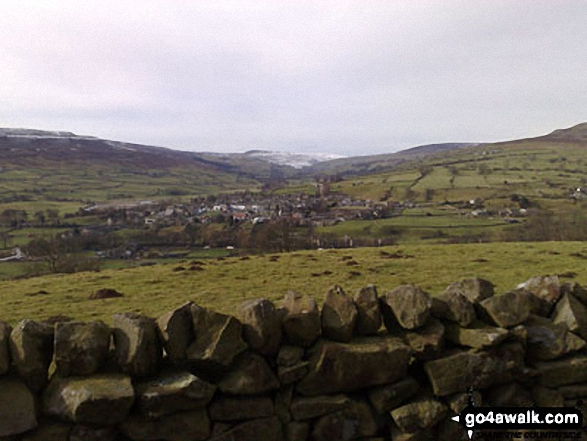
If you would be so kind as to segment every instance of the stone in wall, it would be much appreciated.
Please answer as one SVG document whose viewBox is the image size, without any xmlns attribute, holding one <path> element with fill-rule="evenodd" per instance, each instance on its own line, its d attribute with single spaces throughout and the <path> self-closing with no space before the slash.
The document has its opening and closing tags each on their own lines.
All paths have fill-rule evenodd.
<svg viewBox="0 0 587 441">
<path fill-rule="evenodd" d="M 528 390 L 518 382 L 512 382 L 489 389 L 486 395 L 486 403 L 498 407 L 531 407 L 535 405 L 533 398 L 529 390 Z"/>
<path fill-rule="evenodd" d="M 302 347 L 290 345 L 285 345 L 281 347 L 277 356 L 277 372 L 279 380 L 282 385 L 289 385 L 301 379 L 306 376 L 308 369 L 308 362 L 301 360 L 304 355 L 304 351 Z"/>
<path fill-rule="evenodd" d="M 284 426 L 284 437 L 285 441 L 307 441 L 310 429 L 310 424 L 306 422 L 293 421 L 289 423 Z"/>
<path fill-rule="evenodd" d="M 494 285 L 489 281 L 479 278 L 469 278 L 451 284 L 445 289 L 444 293 L 456 293 L 465 296 L 472 304 L 476 304 L 494 295 Z"/>
<path fill-rule="evenodd" d="M 10 351 L 12 360 L 19 376 L 23 378 L 29 387 L 35 392 L 39 391 L 47 385 L 48 379 L 48 371 L 53 355 L 53 327 L 47 324 L 37 322 L 29 320 L 23 320 L 15 326 L 10 335 Z"/>
<path fill-rule="evenodd" d="M 0 380 L 0 437 L 6 437 L 21 434 L 37 427 L 38 424 L 36 414 L 35 399 L 32 393 L 22 380 L 17 378 L 3 377 Z"/>
<path fill-rule="evenodd" d="M 275 411 L 273 402 L 269 396 L 245 396 L 241 397 L 225 396 L 217 396 L 210 406 L 210 417 L 212 421 L 236 421 L 249 420 L 261 418 L 269 418 L 275 416 Z"/>
<path fill-rule="evenodd" d="M 55 325 L 54 349 L 56 366 L 60 376 L 86 376 L 97 372 L 107 359 L 110 345 L 111 335 L 111 331 L 109 327 L 101 321 L 87 323 L 79 322 L 60 322 Z"/>
<path fill-rule="evenodd" d="M 398 382 L 378 387 L 373 388 L 368 391 L 368 396 L 371 403 L 377 412 L 382 413 L 389 411 L 399 406 L 418 392 L 420 388 L 419 384 L 413 377 L 406 377 Z"/>
<path fill-rule="evenodd" d="M 77 424 L 70 430 L 68 441 L 120 441 L 119 432 L 116 426 L 98 427 L 99 426 Z M 47 439 L 51 441 L 57 441 L 51 438 Z"/>
<path fill-rule="evenodd" d="M 254 395 L 266 393 L 279 388 L 280 384 L 277 378 L 265 360 L 260 356 L 254 353 L 246 352 L 237 359 L 229 373 L 220 380 L 218 387 L 221 392 L 232 395 Z"/>
<path fill-rule="evenodd" d="M 0 438 L 12 441 L 45 441 L 57 427 L 55 441 L 112 441 L 119 439 L 136 441 L 231 440 L 327 440 L 360 439 L 376 441 L 434 440 L 463 439 L 463 429 L 449 420 L 447 413 L 459 413 L 469 402 L 468 388 L 473 386 L 475 405 L 526 406 L 535 403 L 540 406 L 575 405 L 578 399 L 587 400 L 587 343 L 579 335 L 583 306 L 578 285 L 563 285 L 556 310 L 551 319 L 541 316 L 539 296 L 526 290 L 515 290 L 504 299 L 488 298 L 490 307 L 475 306 L 476 321 L 470 322 L 471 302 L 464 299 L 462 283 L 444 296 L 449 313 L 433 311 L 427 319 L 396 314 L 385 298 L 377 300 L 375 287 L 363 289 L 365 305 L 373 312 L 374 304 L 386 312 L 387 335 L 384 329 L 361 331 L 356 321 L 354 334 L 380 331 L 377 336 L 355 338 L 349 342 L 327 340 L 340 337 L 321 329 L 320 315 L 313 299 L 298 295 L 290 298 L 293 328 L 269 351 L 270 331 L 263 320 L 272 316 L 286 328 L 288 309 L 277 310 L 262 300 L 249 302 L 239 314 L 255 333 L 248 336 L 236 318 L 209 311 L 190 302 L 160 318 L 155 329 L 161 358 L 163 341 L 168 355 L 151 375 L 94 374 L 86 377 L 65 377 L 54 375 L 43 395 L 43 410 L 51 419 L 42 419 L 39 428 L 24 435 L 1 435 L 7 424 L 2 403 L 19 401 L 4 396 L 9 389 L 1 381 L 17 381 L 34 401 L 34 396 L 20 378 L 0 376 Z M 80 355 L 94 347 L 82 337 L 92 326 L 69 323 L 70 334 L 65 324 L 56 325 L 55 339 L 49 326 L 46 338 L 54 342 L 57 365 L 71 346 L 68 362 L 72 366 Z M 473 278 L 472 290 L 482 297 L 483 283 Z M 405 329 L 411 319 L 414 329 Z M 27 416 L 35 416 L 34 406 Z M 496 327 L 497 320 L 507 327 Z M 57 418 L 70 424 L 55 423 Z"/>
<path fill-rule="evenodd" d="M 282 385 L 289 385 L 294 383 L 300 380 L 306 376 L 308 372 L 308 363 L 304 361 L 297 364 L 293 366 L 278 366 L 278 379 Z"/>
<path fill-rule="evenodd" d="M 479 390 L 473 390 L 472 393 L 467 392 L 465 393 L 457 393 L 451 396 L 445 397 L 445 403 L 447 404 L 451 411 L 457 414 L 461 413 L 465 408 L 471 404 L 475 407 L 480 407 L 484 404 L 483 402 L 483 398 Z"/>
<path fill-rule="evenodd" d="M 354 400 L 342 410 L 322 416 L 314 423 L 312 432 L 313 440 L 318 441 L 342 441 L 370 437 L 376 434 L 378 427 L 372 411 L 366 402 L 359 400 Z"/>
<path fill-rule="evenodd" d="M 0 322 L 0 375 L 4 375 L 8 372 L 11 362 L 9 344 L 10 339 L 10 335 L 12 330 L 11 326 L 4 322 Z"/>
<path fill-rule="evenodd" d="M 237 315 L 243 326 L 243 336 L 250 348 L 264 355 L 273 355 L 278 352 L 282 338 L 282 321 L 281 314 L 277 310 L 272 302 L 266 299 L 252 299 L 244 302 L 239 306 Z"/>
<path fill-rule="evenodd" d="M 294 393 L 294 385 L 285 385 L 276 392 L 274 396 L 274 404 L 275 414 L 283 424 L 289 424 L 292 420 L 292 416 L 290 410 L 293 397 Z"/>
<path fill-rule="evenodd" d="M 163 416 L 177 412 L 204 408 L 211 400 L 216 390 L 216 386 L 203 380 L 188 372 L 182 371 L 171 371 L 161 373 L 151 380 L 144 382 L 139 382 L 135 386 L 137 401 L 137 407 L 139 411 L 149 418 L 159 418 Z"/>
<path fill-rule="evenodd" d="M 52 421 L 47 419 L 43 419 L 39 422 L 39 426 L 34 430 L 23 435 L 21 441 L 83 441 L 79 438 L 74 436 L 70 437 L 72 430 L 72 425 L 57 421 Z M 84 440 L 93 441 L 92 438 L 84 438 Z M 102 439 L 101 441 L 111 441 L 108 439 Z"/>
<path fill-rule="evenodd" d="M 552 310 L 553 306 L 557 303 L 561 296 L 561 287 L 559 279 L 557 276 L 536 276 L 518 285 L 517 289 L 524 289 L 532 293 L 539 301 L 539 306 L 537 314 L 544 316 L 548 316 Z"/>
<path fill-rule="evenodd" d="M 568 385 L 587 382 L 587 356 L 583 354 L 567 357 L 553 361 L 537 362 L 534 366 L 538 372 L 540 384 L 550 388 Z"/>
<path fill-rule="evenodd" d="M 291 407 L 291 412 L 294 420 L 308 420 L 341 410 L 347 407 L 351 404 L 351 400 L 347 395 L 341 394 L 336 395 L 323 395 L 312 397 L 297 397 L 292 400 Z"/>
<path fill-rule="evenodd" d="M 510 343 L 491 350 L 481 351 L 458 351 L 446 354 L 444 357 L 424 363 L 424 368 L 436 396 L 444 396 L 465 391 L 471 387 L 482 389 L 495 385 L 502 384 L 513 380 L 524 373 L 524 350 L 521 344 L 515 343 Z"/>
<path fill-rule="evenodd" d="M 535 403 L 538 407 L 560 407 L 564 406 L 564 402 L 565 398 L 563 394 L 560 390 L 555 389 L 551 389 L 540 385 L 537 385 L 532 388 L 531 392 L 532 398 Z"/>
<path fill-rule="evenodd" d="M 46 414 L 60 419 L 77 423 L 104 425 L 116 424 L 125 421 L 135 399 L 134 390 L 129 376 L 121 374 L 102 374 L 89 377 L 71 377 L 65 378 L 53 377 L 43 396 L 43 410 Z"/>
<path fill-rule="evenodd" d="M 447 409 L 445 405 L 439 401 L 429 398 L 424 398 L 409 403 L 395 409 L 390 412 L 394 421 L 403 432 L 412 433 L 426 430 L 431 428 L 443 419 L 447 413 Z"/>
<path fill-rule="evenodd" d="M 478 320 L 475 324 L 468 328 L 463 328 L 455 323 L 447 323 L 445 336 L 448 341 L 457 345 L 480 349 L 495 346 L 501 343 L 511 335 L 507 329 L 495 327 L 484 323 Z"/>
<path fill-rule="evenodd" d="M 325 338 L 336 341 L 347 342 L 352 339 L 358 312 L 353 300 L 348 296 L 340 286 L 337 285 L 328 290 L 321 312 L 322 322 L 322 334 Z"/>
<path fill-rule="evenodd" d="M 358 311 L 356 326 L 356 333 L 360 336 L 364 336 L 376 334 L 382 325 L 382 321 L 381 312 L 379 306 L 379 301 L 376 287 L 373 285 L 367 285 L 357 291 L 354 297 L 354 301 Z"/>
<path fill-rule="evenodd" d="M 574 399 L 582 399 L 587 397 L 587 384 L 571 384 L 573 385 L 563 386 L 558 388 L 558 392 L 562 395 L 565 400 Z"/>
<path fill-rule="evenodd" d="M 226 431 L 218 435 L 211 438 L 210 441 L 238 441 L 243 440 L 283 441 L 282 425 L 278 418 L 273 417 L 271 418 L 265 418 L 257 419 L 241 423 Z"/>
<path fill-rule="evenodd" d="M 389 314 L 389 311 L 383 309 L 384 319 L 390 332 L 394 331 L 393 327 L 388 324 L 396 320 L 403 329 L 412 330 L 423 326 L 429 318 L 432 306 L 432 301 L 428 293 L 427 293 L 420 288 L 414 285 L 402 285 L 387 293 L 382 299 L 392 312 L 393 318 L 388 316 L 386 321 L 386 313 Z"/>
<path fill-rule="evenodd" d="M 283 320 L 283 329 L 286 337 L 291 344 L 306 347 L 311 346 L 319 337 L 321 333 L 321 321 L 319 309 L 315 301 L 312 297 L 292 291 L 285 294 L 282 307 L 284 313 Z"/>
<path fill-rule="evenodd" d="M 405 377 L 411 354 L 411 349 L 398 338 L 390 336 L 380 337 L 365 337 L 356 339 L 349 343 L 332 342 L 323 340 L 310 350 L 309 367 L 309 374 L 297 385 L 297 391 L 304 395 L 310 396 L 352 391 L 378 385 L 395 382 Z"/>
<path fill-rule="evenodd" d="M 504 295 L 494 296 L 482 301 L 480 305 L 482 309 L 489 319 L 498 326 L 504 328 L 508 328 L 513 327 L 525 321 L 530 315 L 534 306 L 532 296 L 528 291 L 522 290 L 508 291 Z"/>
<path fill-rule="evenodd" d="M 436 437 L 432 429 L 423 430 L 419 430 L 415 432 L 405 432 L 400 429 L 396 424 L 392 424 L 390 432 L 391 432 L 391 439 L 394 441 L 436 441 Z"/>
<path fill-rule="evenodd" d="M 159 317 L 157 323 L 165 350 L 171 362 L 176 363 L 185 360 L 187 356 L 186 353 L 188 347 L 194 339 L 191 309 L 193 302 L 188 302 L 183 305 Z"/>
<path fill-rule="evenodd" d="M 154 374 L 158 371 L 162 357 L 162 347 L 157 326 L 154 319 L 142 315 L 131 313 L 113 315 L 112 326 L 117 362 L 123 372 L 133 376 L 146 377 Z"/>
<path fill-rule="evenodd" d="M 536 360 L 554 360 L 572 352 L 580 351 L 586 347 L 587 343 L 578 336 L 569 331 L 566 325 L 562 323 L 556 324 L 546 318 L 535 315 L 532 315 L 524 324 L 527 333 L 526 342 L 527 347 L 526 350 L 529 357 Z"/>
<path fill-rule="evenodd" d="M 571 294 L 565 294 L 557 304 L 552 316 L 553 323 L 558 324 L 563 324 L 571 331 L 579 335 L 584 339 L 587 339 L 587 307 Z"/>
<path fill-rule="evenodd" d="M 445 327 L 442 322 L 434 318 L 430 318 L 425 326 L 414 331 L 404 331 L 402 334 L 407 344 L 409 345 L 413 352 L 413 356 L 419 360 L 428 360 L 436 357 L 440 354 L 444 347 L 444 341 Z"/>
<path fill-rule="evenodd" d="M 440 319 L 454 322 L 463 327 L 469 327 L 476 319 L 476 315 L 474 305 L 463 295 L 458 292 L 447 290 L 446 291 L 432 299 L 432 315 Z"/>
<path fill-rule="evenodd" d="M 203 441 L 209 438 L 211 431 L 211 427 L 209 418 L 205 409 L 200 409 L 176 413 L 165 416 L 157 420 L 151 420 L 139 415 L 133 415 L 121 424 L 120 429 L 125 435 L 134 441 Z"/>
<path fill-rule="evenodd" d="M 240 322 L 234 317 L 218 313 L 196 305 L 191 306 L 194 334 L 194 340 L 187 349 L 187 358 L 196 368 L 210 375 L 215 376 L 227 370 L 234 360 L 236 356 L 246 349 L 247 345 L 242 338 L 242 328 Z"/>
<path fill-rule="evenodd" d="M 577 282 L 566 282 L 561 285 L 561 296 L 565 294 L 569 294 L 573 296 L 583 303 L 583 304 L 587 304 L 587 290 Z"/>
</svg>

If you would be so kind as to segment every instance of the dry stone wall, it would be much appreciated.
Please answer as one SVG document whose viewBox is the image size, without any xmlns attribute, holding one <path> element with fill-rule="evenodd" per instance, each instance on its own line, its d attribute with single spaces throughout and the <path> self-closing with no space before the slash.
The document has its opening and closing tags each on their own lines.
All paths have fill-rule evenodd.
<svg viewBox="0 0 587 441">
<path fill-rule="evenodd" d="M 320 309 L 313 298 L 290 291 L 278 306 L 265 299 L 244 301 L 233 318 L 188 302 L 156 319 L 134 314 L 116 314 L 110 327 L 101 322 L 60 322 L 53 324 L 24 320 L 13 327 L 0 322 L 0 440 L 29 441 L 134 440 L 195 441 L 276 440 L 450 440 L 467 439 L 460 426 L 450 420 L 473 399 L 476 405 L 511 406 L 575 406 L 578 399 L 587 401 L 587 290 L 574 283 L 560 283 L 557 277 L 536 277 L 504 295 L 494 296 L 492 283 L 476 278 L 454 283 L 436 298 L 414 285 L 403 285 L 379 296 L 374 286 L 367 286 L 350 297 L 338 285 L 329 290 Z"/>
</svg>

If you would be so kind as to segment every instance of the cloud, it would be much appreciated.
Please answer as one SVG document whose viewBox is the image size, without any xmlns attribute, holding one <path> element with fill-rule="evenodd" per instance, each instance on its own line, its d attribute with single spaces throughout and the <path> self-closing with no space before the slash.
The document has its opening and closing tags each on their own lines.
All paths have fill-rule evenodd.
<svg viewBox="0 0 587 441">
<path fill-rule="evenodd" d="M 2 125 L 66 130 L 123 140 L 195 150 L 244 150 L 254 148 L 290 150 L 312 149 L 349 154 L 391 151 L 422 143 L 448 141 L 488 141 L 540 134 L 585 120 L 585 83 L 581 78 L 587 63 L 582 48 L 587 32 L 582 22 L 587 7 L 582 0 L 520 2 L 512 0 L 386 1 L 284 1 L 142 1 L 4 0 L 0 5 L 0 120 Z"/>
</svg>

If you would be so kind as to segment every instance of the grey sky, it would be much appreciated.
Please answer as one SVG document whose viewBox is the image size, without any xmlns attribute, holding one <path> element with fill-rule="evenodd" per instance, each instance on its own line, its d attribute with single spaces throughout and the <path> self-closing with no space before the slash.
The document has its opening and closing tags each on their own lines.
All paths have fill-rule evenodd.
<svg viewBox="0 0 587 441">
<path fill-rule="evenodd" d="M 389 152 L 419 144 L 455 141 L 493 141 L 538 135 L 587 120 L 587 25 L 587 2 L 583 0 L 488 0 L 316 1 L 71 0 L 1 0 L 0 9 L 0 126 L 64 130 L 107 138 L 190 150 L 243 151 L 256 148 L 289 151 L 318 151 L 350 155 Z"/>
</svg>

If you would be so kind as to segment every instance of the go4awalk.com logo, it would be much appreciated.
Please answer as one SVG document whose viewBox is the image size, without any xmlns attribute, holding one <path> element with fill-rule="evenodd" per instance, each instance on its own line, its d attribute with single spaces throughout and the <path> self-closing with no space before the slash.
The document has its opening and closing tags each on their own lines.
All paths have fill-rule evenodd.
<svg viewBox="0 0 587 441">
<path fill-rule="evenodd" d="M 470 439 L 479 434 L 484 439 L 581 439 L 583 420 L 582 412 L 576 408 L 564 408 L 560 407 L 542 408 L 496 407 L 476 408 L 470 405 L 459 415 L 451 419 L 464 426 Z"/>
</svg>

